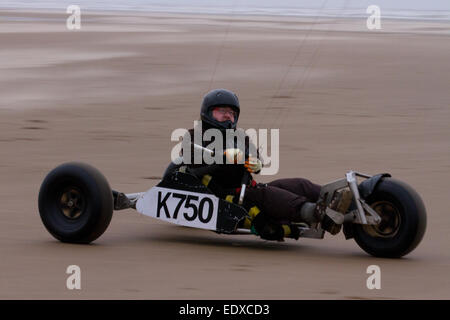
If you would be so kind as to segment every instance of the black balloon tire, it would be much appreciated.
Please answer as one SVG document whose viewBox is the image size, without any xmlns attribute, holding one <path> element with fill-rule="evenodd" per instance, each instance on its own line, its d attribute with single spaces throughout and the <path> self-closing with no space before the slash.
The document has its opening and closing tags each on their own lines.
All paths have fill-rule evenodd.
<svg viewBox="0 0 450 320">
<path fill-rule="evenodd" d="M 45 178 L 41 186 L 39 194 L 38 203 L 41 220 L 48 231 L 57 239 L 63 242 L 76 243 L 90 243 L 98 238 L 105 232 L 109 225 L 112 217 L 113 209 L 113 197 L 111 189 L 106 179 L 99 170 L 85 163 L 73 162 L 69 162 L 61 165 L 52 170 Z M 60 204 L 63 190 L 67 188 L 73 188 L 79 191 L 82 197 L 83 207 L 78 218 L 70 218 L 64 214 Z"/>
<path fill-rule="evenodd" d="M 364 226 L 354 223 L 353 232 L 355 240 L 360 247 L 369 254 L 377 257 L 392 258 L 399 258 L 409 253 L 417 247 L 424 235 L 426 227 L 426 212 L 425 207 L 418 193 L 411 187 L 407 184 L 394 178 L 384 178 L 377 185 L 374 191 L 366 200 L 369 205 L 374 204 L 378 201 L 387 201 L 394 205 L 400 217 L 400 222 L 396 233 L 391 237 L 375 237 L 366 232 L 368 226 Z"/>
</svg>

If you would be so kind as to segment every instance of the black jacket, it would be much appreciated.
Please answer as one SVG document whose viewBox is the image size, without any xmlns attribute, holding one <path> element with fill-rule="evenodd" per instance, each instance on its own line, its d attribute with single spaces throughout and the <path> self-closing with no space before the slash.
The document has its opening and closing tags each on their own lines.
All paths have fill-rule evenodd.
<svg viewBox="0 0 450 320">
<path fill-rule="evenodd" d="M 252 179 L 251 175 L 247 171 L 243 164 L 227 164 L 224 155 L 222 164 L 206 164 L 202 157 L 202 163 L 196 164 L 194 162 L 194 152 L 199 152 L 194 149 L 194 129 L 190 129 L 187 134 L 190 136 L 190 144 L 189 144 L 189 139 L 184 138 L 182 146 L 183 148 L 190 148 L 191 152 L 190 160 L 184 157 L 184 163 L 187 167 L 189 172 L 193 173 L 201 180 L 205 174 L 209 174 L 211 177 L 208 186 L 216 195 L 222 198 L 234 191 L 235 188 L 241 187 L 245 173 L 245 184 L 249 183 Z M 248 159 L 249 155 L 258 157 L 259 154 L 255 147 L 250 141 L 249 137 L 245 134 L 244 150 L 245 148 L 245 159 Z M 226 135 L 224 131 L 222 131 L 223 141 L 222 149 L 216 148 L 215 153 L 223 155 L 225 149 L 232 147 L 237 148 L 238 144 L 237 141 L 226 141 Z M 211 127 L 202 123 L 202 138 L 205 131 Z M 203 141 L 203 138 L 201 146 L 206 147 L 214 141 Z M 183 156 L 182 151 L 180 156 Z"/>
</svg>

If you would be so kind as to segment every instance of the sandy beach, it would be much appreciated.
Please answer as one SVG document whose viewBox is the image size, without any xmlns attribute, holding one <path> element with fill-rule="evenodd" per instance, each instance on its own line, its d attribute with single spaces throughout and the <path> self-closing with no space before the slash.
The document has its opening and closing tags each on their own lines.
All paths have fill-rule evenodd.
<svg viewBox="0 0 450 320">
<path fill-rule="evenodd" d="M 239 16 L 129 12 L 83 12 L 81 30 L 66 30 L 66 12 L 11 10 L 0 10 L 0 299 L 450 299 L 450 245 L 448 239 L 450 220 L 448 205 L 450 158 L 450 22 L 385 20 L 381 30 L 369 31 L 365 20 L 262 16 Z M 396 260 L 374 258 L 363 252 L 353 240 L 346 241 L 342 234 L 322 240 L 304 239 L 280 243 L 263 241 L 253 236 L 241 235 L 228 236 L 166 224 L 141 215 L 132 210 L 115 212 L 111 225 L 101 238 L 88 246 L 59 243 L 47 232 L 38 215 L 37 200 L 40 184 L 50 170 L 61 163 L 75 160 L 89 163 L 101 170 L 113 188 L 127 193 L 144 191 L 155 185 L 170 160 L 172 130 L 191 127 L 198 118 L 202 96 L 212 88 L 227 88 L 238 93 L 241 104 L 240 127 L 245 128 L 280 128 L 280 169 L 277 175 L 255 177 L 260 183 L 286 177 L 305 177 L 317 183 L 326 183 L 342 177 L 350 169 L 372 174 L 387 172 L 413 186 L 422 195 L 428 214 L 427 232 L 420 246 L 405 258 Z M 82 271 L 82 289 L 71 291 L 66 289 L 67 265 L 79 265 Z M 382 289 L 368 291 L 366 268 L 378 264 L 382 273 Z"/>
</svg>

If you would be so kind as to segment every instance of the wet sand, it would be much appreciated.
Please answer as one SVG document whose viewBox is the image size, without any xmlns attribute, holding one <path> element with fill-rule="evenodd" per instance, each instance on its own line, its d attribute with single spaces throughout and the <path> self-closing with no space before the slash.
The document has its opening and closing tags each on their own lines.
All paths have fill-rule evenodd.
<svg viewBox="0 0 450 320">
<path fill-rule="evenodd" d="M 442 22 L 385 21 L 381 31 L 368 31 L 361 20 L 257 16 L 234 16 L 121 12 L 83 14 L 81 31 L 67 31 L 65 25 L 66 13 L 0 10 L 0 213 L 0 299 L 398 299 L 450 299 L 449 217 L 448 213 L 450 117 L 450 24 Z M 37 197 L 40 185 L 47 172 L 62 162 L 75 160 L 90 163 L 101 170 L 114 188 L 128 193 L 144 191 L 155 185 L 170 160 L 172 129 L 191 128 L 198 115 L 202 97 L 210 88 L 229 88 L 239 95 L 242 107 L 240 126 L 244 128 L 280 128 L 280 169 L 277 175 L 256 177 L 261 183 L 284 177 L 306 177 L 318 183 L 325 183 L 342 177 L 350 169 L 372 174 L 387 172 L 413 186 L 422 196 L 428 212 L 428 226 L 424 239 L 417 249 L 403 259 L 394 260 L 373 258 L 362 251 L 354 241 L 327 235 L 324 240 L 303 239 L 276 243 L 263 241 L 253 236 L 229 236 L 171 225 L 142 216 L 132 210 L 116 212 L 109 228 L 94 244 L 86 246 L 61 243 L 52 238 L 41 223 L 37 207 Z M 82 274 L 82 290 L 66 290 L 66 267 L 73 264 L 80 265 Z M 382 273 L 381 290 L 367 290 L 368 265 L 379 265 Z"/>
</svg>

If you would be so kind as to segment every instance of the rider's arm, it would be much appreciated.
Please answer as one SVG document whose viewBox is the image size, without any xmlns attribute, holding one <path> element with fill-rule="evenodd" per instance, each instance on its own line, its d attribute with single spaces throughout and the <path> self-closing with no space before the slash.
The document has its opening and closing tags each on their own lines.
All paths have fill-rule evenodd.
<svg viewBox="0 0 450 320">
<path fill-rule="evenodd" d="M 245 165 L 244 165 L 249 172 L 252 173 L 256 174 L 260 173 L 262 166 L 262 160 L 259 151 L 256 147 L 250 140 L 248 136 L 246 136 L 246 150 Z"/>
<path fill-rule="evenodd" d="M 199 149 L 194 147 L 194 133 L 193 135 L 194 129 L 190 129 L 184 136 L 182 142 L 182 148 L 180 152 L 180 156 L 183 157 L 183 163 L 187 165 L 189 167 L 197 167 L 195 168 L 207 166 L 209 165 L 203 162 L 203 154 L 202 150 Z M 195 161 L 195 154 L 198 153 L 197 158 L 199 158 L 201 162 L 197 163 Z M 183 151 L 188 151 L 185 155 Z"/>
</svg>

